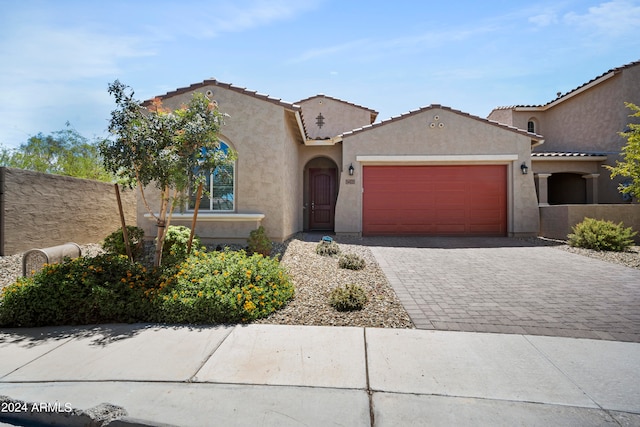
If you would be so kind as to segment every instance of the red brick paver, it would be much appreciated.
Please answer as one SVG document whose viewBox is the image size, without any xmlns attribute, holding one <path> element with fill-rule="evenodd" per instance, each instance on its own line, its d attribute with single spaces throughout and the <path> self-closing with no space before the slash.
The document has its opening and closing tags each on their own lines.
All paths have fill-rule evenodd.
<svg viewBox="0 0 640 427">
<path fill-rule="evenodd" d="M 640 270 L 630 268 L 585 257 L 550 247 L 538 246 L 516 239 L 405 238 L 363 238 L 363 243 L 369 246 L 417 328 L 445 330 L 525 334 L 640 342 Z"/>
</svg>

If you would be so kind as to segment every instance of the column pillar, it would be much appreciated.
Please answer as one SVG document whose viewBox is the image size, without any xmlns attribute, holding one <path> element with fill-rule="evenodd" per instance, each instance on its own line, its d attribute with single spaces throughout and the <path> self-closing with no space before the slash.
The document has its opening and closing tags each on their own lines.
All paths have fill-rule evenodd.
<svg viewBox="0 0 640 427">
<path fill-rule="evenodd" d="M 601 174 L 587 174 L 582 176 L 586 181 L 586 204 L 598 204 L 598 178 Z"/>
<path fill-rule="evenodd" d="M 536 173 L 535 176 L 538 182 L 538 196 L 539 206 L 549 206 L 548 199 L 548 178 L 553 174 L 549 173 Z"/>
</svg>

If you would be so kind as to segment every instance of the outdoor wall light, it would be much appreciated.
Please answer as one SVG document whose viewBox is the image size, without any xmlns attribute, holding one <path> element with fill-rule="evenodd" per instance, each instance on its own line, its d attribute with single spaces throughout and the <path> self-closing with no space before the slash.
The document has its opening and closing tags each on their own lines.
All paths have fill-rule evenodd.
<svg viewBox="0 0 640 427">
<path fill-rule="evenodd" d="M 351 163 L 348 169 L 348 172 L 350 176 L 353 176 L 355 168 L 354 170 L 354 168 L 352 164 Z"/>
<path fill-rule="evenodd" d="M 522 174 L 528 174 L 528 169 L 529 169 L 526 163 L 527 162 L 523 162 L 520 167 L 522 172 Z"/>
</svg>

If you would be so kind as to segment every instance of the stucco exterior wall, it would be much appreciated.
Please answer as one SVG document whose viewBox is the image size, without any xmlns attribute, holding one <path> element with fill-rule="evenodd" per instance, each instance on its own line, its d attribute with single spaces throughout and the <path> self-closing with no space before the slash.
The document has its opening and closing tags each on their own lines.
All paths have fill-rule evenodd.
<svg viewBox="0 0 640 427">
<path fill-rule="evenodd" d="M 494 109 L 489 115 L 486 119 L 511 126 L 517 127 L 521 129 L 527 129 L 525 121 L 524 127 L 520 126 L 515 126 L 513 123 L 513 109 Z"/>
<path fill-rule="evenodd" d="M 357 156 L 371 155 L 406 156 L 442 156 L 439 161 L 436 157 L 418 164 L 508 164 L 508 231 L 510 235 L 534 235 L 538 232 L 539 222 L 533 174 L 522 175 L 520 165 L 523 161 L 530 165 L 530 138 L 504 128 L 449 110 L 434 108 L 421 111 L 400 119 L 359 132 L 345 135 L 343 142 L 343 166 L 353 163 L 355 170 L 354 176 L 349 176 L 344 168 L 340 176 L 340 188 L 336 210 L 336 233 L 360 234 L 362 230 L 362 163 L 356 160 Z M 487 160 L 487 156 L 492 156 L 496 159 L 503 155 L 513 155 L 517 160 Z M 437 122 L 436 127 L 429 127 L 432 122 Z M 354 180 L 353 184 L 347 183 L 347 179 Z M 456 160 L 455 156 L 464 156 L 460 160 Z M 391 164 L 407 164 L 400 161 Z"/>
<path fill-rule="evenodd" d="M 283 224 L 283 233 L 281 239 L 285 240 L 297 232 L 302 230 L 302 218 L 300 214 L 303 202 L 303 185 L 300 155 L 299 149 L 304 146 L 301 140 L 298 139 L 294 122 L 288 120 L 283 122 L 284 126 L 283 130 L 286 137 L 283 145 L 282 156 L 282 173 L 284 174 L 282 192 Z"/>
<path fill-rule="evenodd" d="M 604 153 L 608 159 L 599 165 L 595 173 L 599 173 L 598 183 L 599 203 L 622 203 L 622 198 L 617 189 L 624 178 L 618 177 L 612 180 L 609 171 L 602 166 L 607 165 L 612 166 L 622 158 L 618 155 L 627 141 L 618 134 L 632 119 L 628 117 L 630 110 L 625 107 L 624 102 L 640 103 L 640 66 L 635 65 L 623 69 L 611 77 L 554 105 L 532 109 L 518 107 L 508 110 L 494 110 L 488 118 L 523 129 L 527 129 L 527 122 L 532 119 L 537 123 L 536 132 L 545 136 L 545 144 L 536 147 L 534 151 L 572 151 Z M 550 164 L 535 162 L 534 172 L 551 174 L 552 170 L 541 168 Z"/>
<path fill-rule="evenodd" d="M 618 153 L 622 142 L 621 137 L 616 133 L 624 128 L 626 121 L 621 112 L 625 109 L 624 104 L 623 82 L 622 75 L 619 74 L 590 89 L 561 102 L 547 110 L 545 115 L 540 118 L 541 133 L 545 136 L 545 143 L 541 146 L 535 151 L 577 151 Z M 534 116 L 538 115 L 528 112 L 516 112 L 517 117 L 527 121 L 527 114 Z"/>
<path fill-rule="evenodd" d="M 97 243 L 103 240 L 107 235 L 121 227 L 120 219 L 114 186 L 108 183 L 10 168 L 0 168 L 0 255 L 11 255 L 35 248 L 43 248 L 71 242 L 80 244 Z M 136 218 L 135 192 L 121 190 L 121 196 L 127 224 L 133 225 Z"/>
<path fill-rule="evenodd" d="M 292 147 L 292 134 L 282 106 L 245 94 L 214 85 L 199 87 L 197 91 L 205 93 L 209 90 L 213 92 L 211 98 L 217 102 L 221 112 L 228 114 L 219 137 L 237 151 L 236 173 L 235 214 L 264 214 L 264 218 L 261 222 L 270 238 L 275 241 L 281 241 L 291 234 L 291 230 L 297 226 L 290 199 L 292 188 L 295 196 L 301 191 L 293 186 L 289 171 L 296 166 L 287 163 L 296 158 L 287 154 Z M 246 241 L 250 231 L 256 228 L 258 222 L 253 220 L 216 219 L 217 214 L 200 211 L 198 217 L 197 232 L 204 242 L 223 242 Z M 193 90 L 163 99 L 164 107 L 175 109 L 186 103 L 192 98 Z M 154 223 L 139 216 L 139 223 L 145 230 L 145 235 L 154 236 L 156 232 Z M 159 194 L 151 189 L 149 201 L 153 209 L 159 209 Z M 172 224 L 191 226 L 191 220 L 188 216 L 171 222 Z"/>
<path fill-rule="evenodd" d="M 532 168 L 535 173 L 564 173 L 562 172 L 581 174 L 601 174 L 600 179 L 609 179 L 607 173 L 600 166 L 601 162 L 593 161 L 568 160 L 562 161 L 547 160 L 538 158 L 532 158 Z"/>
<path fill-rule="evenodd" d="M 330 138 L 351 130 L 371 124 L 371 111 L 352 105 L 329 98 L 321 95 L 298 103 L 302 108 L 302 114 L 306 131 L 310 139 L 319 139 Z M 320 128 L 317 123 L 317 117 L 322 114 L 324 124 Z"/>
<path fill-rule="evenodd" d="M 625 205 L 615 204 L 599 204 L 597 205 L 560 205 L 540 207 L 540 235 L 545 237 L 564 240 L 571 231 L 574 226 L 588 217 L 592 218 L 612 221 L 615 223 L 623 222 L 625 227 L 632 227 L 634 231 L 640 231 L 640 204 L 634 204 Z M 640 243 L 640 236 L 636 235 L 635 239 L 636 243 Z"/>
</svg>

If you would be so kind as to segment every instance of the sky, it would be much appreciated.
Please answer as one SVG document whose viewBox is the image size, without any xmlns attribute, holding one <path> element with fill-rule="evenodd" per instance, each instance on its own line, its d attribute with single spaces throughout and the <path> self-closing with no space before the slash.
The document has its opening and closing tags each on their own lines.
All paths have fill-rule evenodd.
<svg viewBox="0 0 640 427">
<path fill-rule="evenodd" d="M 16 148 L 38 133 L 48 134 L 70 126 L 87 138 L 106 138 L 110 111 L 116 107 L 106 88 L 117 79 L 133 88 L 140 101 L 211 78 L 293 102 L 321 93 L 379 111 L 378 121 L 432 104 L 440 104 L 485 118 L 495 106 L 544 104 L 617 66 L 640 60 L 640 0 L 451 0 L 447 1 L 397 0 L 258 0 L 176 1 L 0 0 L 0 146 Z"/>
</svg>

